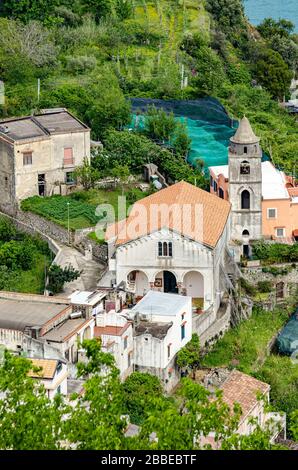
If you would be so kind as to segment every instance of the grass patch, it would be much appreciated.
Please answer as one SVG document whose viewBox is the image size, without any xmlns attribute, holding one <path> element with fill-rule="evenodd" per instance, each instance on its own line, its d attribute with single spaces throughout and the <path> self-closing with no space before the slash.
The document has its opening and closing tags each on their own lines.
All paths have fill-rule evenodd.
<svg viewBox="0 0 298 470">
<path fill-rule="evenodd" d="M 11 273 L 10 280 L 8 279 L 6 288 L 5 289 L 10 291 L 37 294 L 43 294 L 45 286 L 45 267 L 48 268 L 50 264 L 50 256 L 46 256 L 42 254 L 38 254 L 35 258 L 34 266 L 30 270 L 26 271 L 18 271 L 16 276 L 12 271 Z"/>
<path fill-rule="evenodd" d="M 25 211 L 33 212 L 66 228 L 68 227 L 68 202 L 69 204 L 69 225 L 71 230 L 81 229 L 94 226 L 101 220 L 106 212 L 106 208 L 96 213 L 97 206 L 109 204 L 113 210 L 117 220 L 122 215 L 118 213 L 118 198 L 123 195 L 127 197 L 127 207 L 137 200 L 147 195 L 138 188 L 125 187 L 124 192 L 121 188 L 111 189 L 94 189 L 87 191 L 82 191 L 76 192 L 68 196 L 62 196 L 58 195 L 49 197 L 43 197 L 35 196 L 22 201 L 21 208 Z M 113 221 L 113 215 L 107 214 L 107 221 Z"/>
<path fill-rule="evenodd" d="M 221 340 L 218 341 L 213 348 L 202 360 L 202 365 L 209 367 L 232 367 L 236 364 L 238 369 L 246 373 L 251 374 L 257 371 L 260 363 L 264 357 L 267 345 L 272 337 L 280 330 L 289 317 L 289 313 L 286 308 L 276 309 L 270 313 L 258 308 L 255 308 L 251 318 L 242 322 L 235 328 L 228 331 Z"/>
</svg>

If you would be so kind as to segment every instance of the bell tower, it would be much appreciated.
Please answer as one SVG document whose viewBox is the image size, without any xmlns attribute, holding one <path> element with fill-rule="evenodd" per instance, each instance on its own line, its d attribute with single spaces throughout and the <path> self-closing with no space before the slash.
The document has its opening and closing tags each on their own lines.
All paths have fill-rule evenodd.
<svg viewBox="0 0 298 470">
<path fill-rule="evenodd" d="M 229 199 L 232 206 L 232 216 L 231 239 L 241 241 L 243 246 L 243 255 L 250 255 L 249 241 L 262 238 L 262 172 L 261 168 L 262 152 L 260 145 L 260 140 L 254 133 L 248 119 L 244 116 L 240 123 L 236 133 L 230 140 L 229 153 Z"/>
</svg>

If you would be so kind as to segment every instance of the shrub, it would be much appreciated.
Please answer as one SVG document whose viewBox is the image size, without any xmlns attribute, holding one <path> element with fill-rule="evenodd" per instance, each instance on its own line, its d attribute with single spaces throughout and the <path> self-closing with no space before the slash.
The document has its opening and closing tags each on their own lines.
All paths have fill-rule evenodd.
<svg viewBox="0 0 298 470">
<path fill-rule="evenodd" d="M 267 293 L 271 292 L 272 288 L 272 283 L 270 281 L 264 280 L 266 281 L 259 281 L 257 285 L 258 287 L 258 291 L 262 293 Z"/>
</svg>

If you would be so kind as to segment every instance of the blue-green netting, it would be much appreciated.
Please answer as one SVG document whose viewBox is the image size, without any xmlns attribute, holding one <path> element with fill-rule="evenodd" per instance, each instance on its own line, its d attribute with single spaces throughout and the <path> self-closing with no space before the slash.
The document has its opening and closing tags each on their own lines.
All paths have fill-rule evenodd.
<svg viewBox="0 0 298 470">
<path fill-rule="evenodd" d="M 225 109 L 219 101 L 213 98 L 207 98 L 185 101 L 148 99 L 136 98 L 131 100 L 132 104 L 133 118 L 131 125 L 132 128 L 143 128 L 143 122 L 142 116 L 150 105 L 165 109 L 168 112 L 172 111 L 176 118 L 186 123 L 189 136 L 191 139 L 191 150 L 188 158 L 189 164 L 194 164 L 196 159 L 200 159 L 204 161 L 205 170 L 209 166 L 223 165 L 228 163 L 228 150 L 229 140 L 235 133 L 238 126 L 238 121 L 232 120 L 227 113 Z"/>
<path fill-rule="evenodd" d="M 298 308 L 295 313 L 286 325 L 282 330 L 278 336 L 277 340 L 277 344 L 279 352 L 290 356 L 293 352 L 298 351 Z"/>
</svg>

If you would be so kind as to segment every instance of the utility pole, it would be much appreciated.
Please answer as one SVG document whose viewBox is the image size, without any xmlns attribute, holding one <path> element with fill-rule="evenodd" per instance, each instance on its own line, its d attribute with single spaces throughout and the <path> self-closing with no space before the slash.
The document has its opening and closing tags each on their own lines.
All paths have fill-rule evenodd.
<svg viewBox="0 0 298 470">
<path fill-rule="evenodd" d="M 70 202 L 67 202 L 68 216 L 68 243 L 70 246 L 70 223 L 69 208 Z"/>
<path fill-rule="evenodd" d="M 38 78 L 37 81 L 37 90 L 38 104 L 40 100 L 40 78 Z"/>
</svg>

